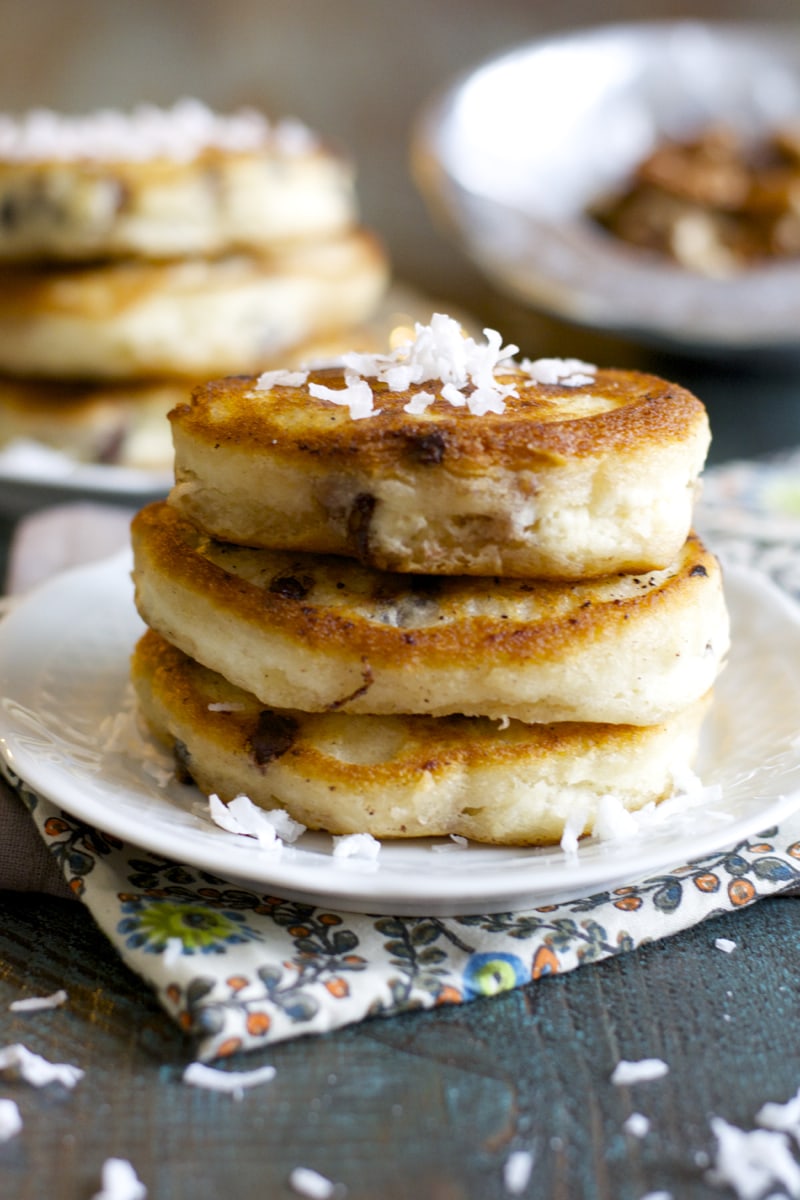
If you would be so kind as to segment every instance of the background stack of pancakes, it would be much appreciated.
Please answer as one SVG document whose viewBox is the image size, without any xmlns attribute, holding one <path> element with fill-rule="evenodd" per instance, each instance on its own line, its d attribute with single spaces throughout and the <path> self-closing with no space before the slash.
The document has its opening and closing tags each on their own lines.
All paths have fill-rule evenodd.
<svg viewBox="0 0 800 1200">
<path fill-rule="evenodd" d="M 142 712 L 202 790 L 229 800 L 241 792 L 266 808 L 283 808 L 309 828 L 390 838 L 454 834 L 492 843 L 544 844 L 589 831 L 685 787 L 713 684 L 728 650 L 729 630 L 718 563 L 690 532 L 694 498 L 710 437 L 705 409 L 691 393 L 653 377 L 561 360 L 514 361 L 491 330 L 479 345 L 447 317 L 437 316 L 407 344 L 387 356 L 347 355 L 345 367 L 224 379 L 204 386 L 171 414 L 177 479 L 168 499 L 141 510 L 132 526 L 136 606 L 149 628 L 134 653 L 132 673 Z"/>
<path fill-rule="evenodd" d="M 298 121 L 271 122 L 249 109 L 224 117 L 189 99 L 167 110 L 144 106 L 128 114 L 109 111 L 74 118 L 36 110 L 18 119 L 0 117 L 0 446 L 16 438 L 32 438 L 80 460 L 169 469 L 172 450 L 164 415 L 198 381 L 235 371 L 254 371 L 327 349 L 328 340 L 355 329 L 373 315 L 387 286 L 387 257 L 376 239 L 358 224 L 353 172 L 348 160 L 326 148 Z"/>
</svg>

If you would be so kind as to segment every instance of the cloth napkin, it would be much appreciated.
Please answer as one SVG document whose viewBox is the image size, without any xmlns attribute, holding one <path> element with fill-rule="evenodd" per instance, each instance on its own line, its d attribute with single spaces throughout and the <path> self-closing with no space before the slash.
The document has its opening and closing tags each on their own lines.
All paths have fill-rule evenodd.
<svg viewBox="0 0 800 1200">
<path fill-rule="evenodd" d="M 641 943 L 669 936 L 709 918 L 800 887 L 800 813 L 773 828 L 698 860 L 679 861 L 670 869 L 583 898 L 519 912 L 451 918 L 358 915 L 254 892 L 201 870 L 154 855 L 85 825 L 30 789 L 6 769 L 9 787 L 0 793 L 0 886 L 51 890 L 76 897 L 88 907 L 116 952 L 155 990 L 167 1012 L 195 1039 L 198 1058 L 213 1059 L 302 1035 L 320 1033 L 366 1019 L 482 997 L 635 949 Z M 731 464 L 707 473 L 697 525 L 725 560 L 760 567 L 795 597 L 800 597 L 800 451 L 777 460 Z M 84 533 L 103 523 L 105 551 L 127 541 L 127 518 L 85 508 L 78 513 L 41 514 L 21 526 L 11 562 L 10 591 L 30 582 L 30 561 L 43 565 L 42 542 L 60 522 L 70 522 L 73 562 L 78 541 L 97 557 L 98 537 L 75 539 L 73 518 L 84 522 Z M 733 943 L 718 938 L 718 950 L 734 950 Z"/>
</svg>

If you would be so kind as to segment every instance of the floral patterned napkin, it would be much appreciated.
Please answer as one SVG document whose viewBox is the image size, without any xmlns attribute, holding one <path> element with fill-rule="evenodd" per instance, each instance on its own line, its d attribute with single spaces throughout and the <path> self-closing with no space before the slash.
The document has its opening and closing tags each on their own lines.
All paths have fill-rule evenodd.
<svg viewBox="0 0 800 1200">
<path fill-rule="evenodd" d="M 666 937 L 715 915 L 800 886 L 800 815 L 717 853 L 588 897 L 522 912 L 452 918 L 366 916 L 337 911 L 244 890 L 241 886 L 128 845 L 67 815 L 11 777 L 49 851 L 59 863 L 70 888 L 82 899 L 125 962 L 155 989 L 164 1007 L 197 1042 L 198 1057 L 212 1059 L 305 1034 L 319 1033 L 369 1018 L 447 1003 L 461 1003 L 631 950 L 645 941 Z M 800 598 L 800 451 L 767 463 L 735 463 L 708 472 L 697 525 L 725 560 L 759 567 Z M 734 943 L 717 938 L 717 949 L 734 951 Z"/>
</svg>

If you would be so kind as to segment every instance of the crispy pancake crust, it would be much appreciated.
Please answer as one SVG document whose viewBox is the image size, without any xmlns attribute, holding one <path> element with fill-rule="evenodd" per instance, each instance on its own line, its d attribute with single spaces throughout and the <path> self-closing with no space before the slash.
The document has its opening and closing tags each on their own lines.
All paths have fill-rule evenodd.
<svg viewBox="0 0 800 1200">
<path fill-rule="evenodd" d="M 516 381 L 520 397 L 507 399 L 505 412 L 475 416 L 439 400 L 419 417 L 403 411 L 411 396 L 429 384 L 394 393 L 373 380 L 377 413 L 354 421 L 346 407 L 310 396 L 307 386 L 258 389 L 254 377 L 222 379 L 202 387 L 170 414 L 176 455 L 176 482 L 170 501 L 194 522 L 217 537 L 247 545 L 348 555 L 386 571 L 572 578 L 664 567 L 677 555 L 689 531 L 698 477 L 705 460 L 710 437 L 704 405 L 686 390 L 651 376 L 616 370 L 600 370 L 591 386 L 538 385 L 525 377 L 497 374 L 500 382 Z M 344 386 L 341 370 L 314 371 L 308 382 L 335 388 Z"/>
<path fill-rule="evenodd" d="M 653 724 L 708 692 L 727 653 L 729 633 L 719 564 L 693 535 L 666 570 L 570 583 L 499 578 L 403 576 L 379 572 L 348 559 L 244 548 L 210 539 L 167 504 L 159 501 L 138 512 L 132 524 L 136 602 L 143 620 L 187 653 L 271 705 L 314 711 L 447 714 L 456 712 L 529 721 L 593 721 Z"/>
<path fill-rule="evenodd" d="M 283 808 L 308 827 L 340 834 L 366 831 L 377 837 L 403 838 L 459 834 L 478 841 L 519 844 L 546 844 L 560 841 L 567 819 L 583 813 L 584 832 L 592 830 L 598 801 L 610 792 L 630 811 L 667 797 L 690 767 L 707 701 L 699 701 L 661 725 L 645 727 L 574 724 L 525 725 L 512 721 L 505 729 L 480 718 L 381 717 L 333 713 L 313 715 L 283 710 L 267 710 L 253 697 L 187 657 L 149 630 L 135 647 L 131 674 L 143 715 L 160 739 L 177 750 L 179 760 L 202 790 L 228 800 L 243 792 L 265 808 Z"/>
<path fill-rule="evenodd" d="M 357 211 L 353 166 L 346 160 L 320 147 L 289 154 L 267 144 L 261 151 L 236 152 L 211 146 L 186 162 L 163 158 L 108 162 L 84 157 L 73 160 L 0 161 L 0 204 L 5 218 L 0 223 L 0 258 L 7 261 L 96 259 L 111 257 L 140 256 L 152 259 L 196 255 L 214 255 L 235 250 L 263 251 L 295 239 L 340 235 L 356 223 Z"/>
<path fill-rule="evenodd" d="M 387 285 L 388 266 L 382 245 L 366 230 L 355 230 L 335 239 L 307 241 L 268 255 L 230 255 L 217 259 L 188 258 L 167 263 L 128 260 L 70 268 L 5 268 L 0 271 L 0 372 L 37 378 L 128 380 L 161 376 L 195 381 L 232 370 L 260 370 L 281 352 L 366 320 L 378 305 Z"/>
</svg>

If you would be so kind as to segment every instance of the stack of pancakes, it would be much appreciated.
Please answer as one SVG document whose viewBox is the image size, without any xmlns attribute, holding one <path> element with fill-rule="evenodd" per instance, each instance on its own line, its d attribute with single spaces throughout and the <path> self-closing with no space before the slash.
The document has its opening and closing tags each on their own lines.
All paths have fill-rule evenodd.
<svg viewBox="0 0 800 1200">
<path fill-rule="evenodd" d="M 563 360 L 516 361 L 491 330 L 477 343 L 446 316 L 437 316 L 407 344 L 387 356 L 348 355 L 342 368 L 221 379 L 200 388 L 170 414 L 175 451 L 175 484 L 167 500 L 141 510 L 132 526 L 136 604 L 149 628 L 133 653 L 132 675 L 142 713 L 201 789 L 228 801 L 242 793 L 264 808 L 281 808 L 310 828 L 384 838 L 458 835 L 490 843 L 546 844 L 593 830 L 603 809 L 633 810 L 671 795 L 687 782 L 713 684 L 728 650 L 729 631 L 719 565 L 690 530 L 697 484 L 710 441 L 706 412 L 693 394 L 654 377 Z"/>
<path fill-rule="evenodd" d="M 197 101 L 186 100 L 167 110 L 144 106 L 128 114 L 106 111 L 79 118 L 36 110 L 20 118 L 0 117 L 0 445 L 30 437 L 80 460 L 159 468 L 171 467 L 171 447 L 165 415 L 199 381 L 236 371 L 255 371 L 303 357 L 370 318 L 386 289 L 386 253 L 372 234 L 359 225 L 351 163 L 325 147 L 298 121 L 270 122 L 250 109 L 219 117 Z"/>
</svg>

